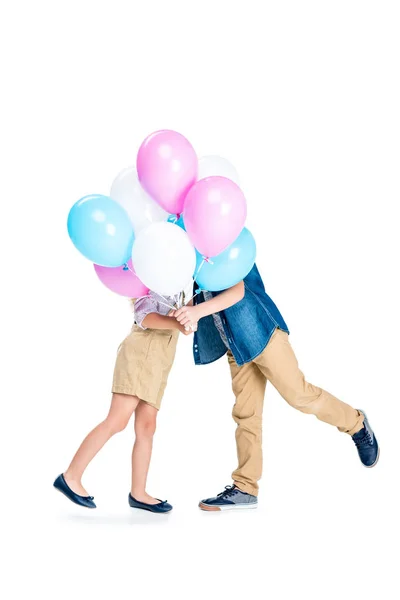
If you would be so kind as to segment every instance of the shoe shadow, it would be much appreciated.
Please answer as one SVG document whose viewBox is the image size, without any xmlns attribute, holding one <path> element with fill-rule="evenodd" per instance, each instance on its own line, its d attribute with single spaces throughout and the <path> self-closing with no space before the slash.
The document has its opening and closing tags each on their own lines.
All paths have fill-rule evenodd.
<svg viewBox="0 0 400 600">
<path fill-rule="evenodd" d="M 61 520 L 70 524 L 74 523 L 77 524 L 92 525 L 115 526 L 150 525 L 167 525 L 170 515 L 169 513 L 163 514 L 157 514 L 142 510 L 132 508 L 130 513 L 120 514 L 114 514 L 110 513 L 102 514 L 92 514 L 93 510 L 88 514 L 83 514 L 73 513 L 65 514 L 59 517 Z"/>
</svg>

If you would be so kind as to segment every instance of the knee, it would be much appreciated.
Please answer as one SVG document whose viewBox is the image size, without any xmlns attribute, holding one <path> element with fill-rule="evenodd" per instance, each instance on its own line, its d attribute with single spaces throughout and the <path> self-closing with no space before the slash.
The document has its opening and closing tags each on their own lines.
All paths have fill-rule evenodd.
<svg viewBox="0 0 400 600">
<path fill-rule="evenodd" d="M 323 391 L 305 382 L 304 386 L 300 391 L 299 389 L 286 391 L 284 398 L 292 407 L 304 413 L 313 414 Z"/>
<path fill-rule="evenodd" d="M 135 422 L 135 432 L 137 437 L 146 438 L 150 438 L 154 436 L 156 429 L 156 416 L 147 416 L 144 418 L 137 418 Z"/>
<path fill-rule="evenodd" d="M 256 434 L 260 432 L 262 427 L 262 414 L 255 411 L 248 411 L 238 410 L 235 406 L 232 412 L 232 415 L 234 420 L 239 427 L 243 430 L 248 430 L 248 431 Z"/>
<path fill-rule="evenodd" d="M 111 436 L 123 431 L 127 426 L 129 421 L 130 420 L 125 418 L 119 417 L 121 418 L 117 418 L 113 417 L 115 418 L 107 418 L 104 422 L 108 430 L 110 436 Z"/>
</svg>

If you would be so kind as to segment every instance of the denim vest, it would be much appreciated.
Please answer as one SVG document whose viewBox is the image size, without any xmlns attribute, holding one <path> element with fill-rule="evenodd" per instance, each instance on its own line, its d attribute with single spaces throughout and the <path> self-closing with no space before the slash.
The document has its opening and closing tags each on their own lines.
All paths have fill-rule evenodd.
<svg viewBox="0 0 400 600">
<path fill-rule="evenodd" d="M 223 325 L 233 357 L 239 366 L 251 361 L 259 355 L 266 347 L 275 329 L 278 328 L 289 333 L 287 326 L 277 307 L 265 291 L 264 284 L 255 264 L 244 280 L 245 292 L 244 298 L 231 307 L 219 313 L 221 317 Z M 201 319 L 198 324 L 198 329 L 194 336 L 193 350 L 195 365 L 211 363 L 223 356 L 228 351 L 215 325 L 213 317 L 210 315 Z M 195 296 L 195 305 L 205 301 L 202 292 Z M 222 292 L 212 292 L 213 297 Z"/>
</svg>

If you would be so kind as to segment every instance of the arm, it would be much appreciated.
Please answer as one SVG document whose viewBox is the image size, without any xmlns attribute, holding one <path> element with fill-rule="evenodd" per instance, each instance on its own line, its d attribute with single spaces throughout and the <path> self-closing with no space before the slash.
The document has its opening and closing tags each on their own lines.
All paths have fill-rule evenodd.
<svg viewBox="0 0 400 600">
<path fill-rule="evenodd" d="M 135 320 L 139 327 L 143 329 L 160 329 L 164 330 L 177 329 L 183 334 L 188 335 L 193 332 L 189 328 L 186 331 L 183 325 L 182 325 L 173 318 L 174 314 L 174 311 L 170 311 L 169 315 L 163 315 L 158 312 L 158 305 L 155 299 L 145 295 L 137 300 L 134 307 L 135 316 Z"/>
<path fill-rule="evenodd" d="M 172 318 L 173 315 L 169 316 L 164 316 L 157 313 L 150 313 L 143 319 L 142 324 L 145 328 L 156 329 L 177 329 L 185 335 L 190 335 L 194 331 L 190 329 L 186 330 L 183 324 L 179 323 L 176 319 Z"/>
<path fill-rule="evenodd" d="M 183 325 L 190 323 L 195 323 L 204 317 L 226 309 L 232 306 L 241 300 L 244 296 L 244 282 L 242 281 L 234 286 L 224 291 L 220 294 L 212 299 L 192 307 L 185 306 L 175 312 L 175 316 L 178 322 Z"/>
<path fill-rule="evenodd" d="M 164 316 L 157 313 L 148 313 L 142 321 L 142 327 L 146 328 L 155 329 L 179 329 L 179 323 L 174 319 L 169 316 Z"/>
</svg>

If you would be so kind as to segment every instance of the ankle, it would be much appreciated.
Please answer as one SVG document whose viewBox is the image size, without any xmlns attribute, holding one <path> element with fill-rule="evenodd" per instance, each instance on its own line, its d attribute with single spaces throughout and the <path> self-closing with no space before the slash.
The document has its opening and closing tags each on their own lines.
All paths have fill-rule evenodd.
<svg viewBox="0 0 400 600">
<path fill-rule="evenodd" d="M 131 488 L 131 496 L 134 498 L 138 498 L 143 497 L 148 495 L 144 489 L 135 488 Z"/>
<path fill-rule="evenodd" d="M 78 475 L 68 470 L 63 473 L 64 478 L 68 481 L 73 481 L 73 482 L 81 484 L 81 475 Z"/>
</svg>

